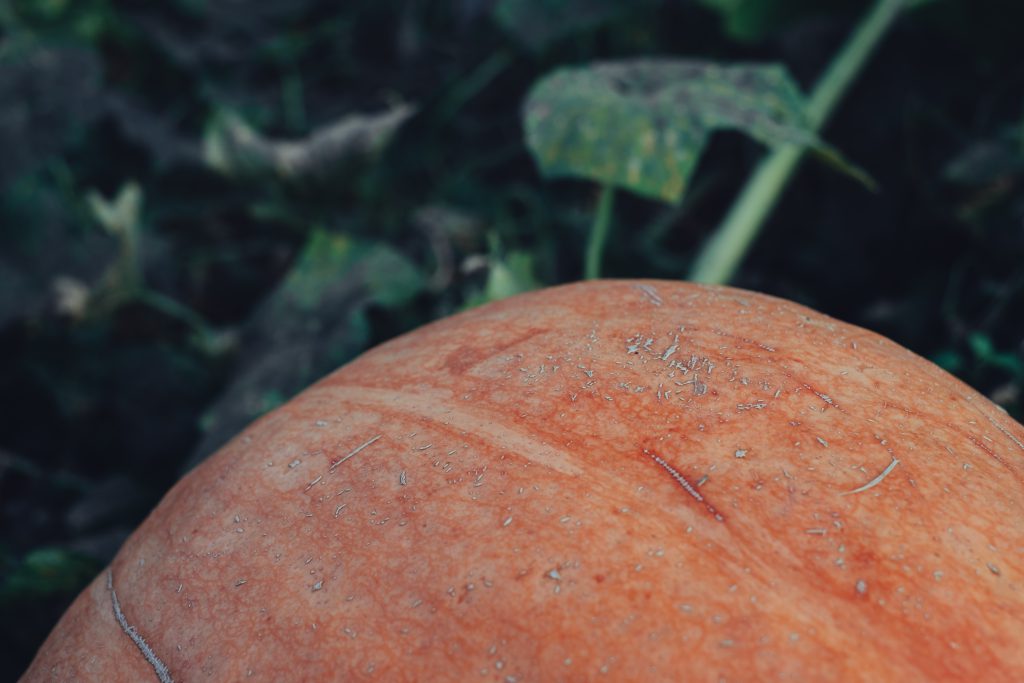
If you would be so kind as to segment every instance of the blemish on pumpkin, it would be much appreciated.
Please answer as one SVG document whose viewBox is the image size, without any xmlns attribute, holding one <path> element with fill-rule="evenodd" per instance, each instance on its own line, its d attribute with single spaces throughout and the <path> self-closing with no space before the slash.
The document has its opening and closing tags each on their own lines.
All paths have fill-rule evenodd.
<svg viewBox="0 0 1024 683">
<path fill-rule="evenodd" d="M 655 306 L 661 306 L 663 302 L 657 291 L 653 286 L 646 284 L 639 284 L 634 287 L 643 293 L 648 300 Z"/>
<path fill-rule="evenodd" d="M 123 612 L 115 590 L 113 586 L 112 571 L 108 569 L 107 576 L 107 587 L 110 592 L 113 612 L 116 620 L 124 633 L 130 638 L 153 669 L 160 683 L 173 683 L 173 679 L 168 668 L 152 649 L 135 627 L 128 624 L 127 619 Z"/>
<path fill-rule="evenodd" d="M 356 447 L 346 455 L 331 463 L 328 468 L 328 473 L 333 473 L 337 468 L 337 467 L 356 455 L 383 437 L 383 434 L 378 434 Z"/>
<path fill-rule="evenodd" d="M 497 344 L 489 343 L 480 343 L 476 340 L 472 340 L 468 343 L 461 345 L 445 357 L 442 367 L 453 375 L 463 375 L 473 368 L 491 360 L 505 351 L 548 331 L 546 328 L 529 328 L 521 334 Z"/>
<path fill-rule="evenodd" d="M 705 497 L 698 491 L 696 487 L 687 480 L 685 476 L 665 460 L 656 454 L 644 448 L 644 454 L 669 474 L 676 483 L 694 499 L 703 505 L 706 509 L 717 521 L 724 522 L 725 520 L 724 516 L 719 513 L 715 507 L 707 501 Z"/>
<path fill-rule="evenodd" d="M 901 461 L 894 456 L 888 466 L 877 476 L 865 484 L 852 490 L 840 494 L 841 496 L 845 496 L 864 492 L 880 484 L 892 471 Z"/>
<path fill-rule="evenodd" d="M 1010 439 L 1022 450 L 1024 450 L 1024 443 L 1009 430 L 986 413 L 982 413 L 991 424 L 999 431 Z"/>
<path fill-rule="evenodd" d="M 959 425 L 947 422 L 945 426 L 954 431 L 957 436 L 964 438 L 1009 472 L 1019 483 L 1024 484 L 1024 474 L 1015 465 L 999 455 L 991 446 L 987 445 L 979 438 Z"/>
<path fill-rule="evenodd" d="M 819 390 L 810 384 L 805 382 L 804 381 L 803 387 L 809 390 L 822 401 L 827 405 L 824 409 L 833 408 L 845 414 L 846 412 L 833 397 Z"/>
</svg>

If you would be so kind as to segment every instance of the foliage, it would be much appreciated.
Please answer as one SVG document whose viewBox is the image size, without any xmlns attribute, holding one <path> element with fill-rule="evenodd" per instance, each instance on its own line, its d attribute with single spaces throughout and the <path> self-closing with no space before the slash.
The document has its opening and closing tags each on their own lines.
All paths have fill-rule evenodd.
<svg viewBox="0 0 1024 683">
<path fill-rule="evenodd" d="M 756 42 L 762 40 L 768 35 L 801 14 L 806 14 L 820 4 L 808 0 L 699 0 L 702 4 L 720 14 L 724 31 L 733 39 L 743 42 Z"/>
<path fill-rule="evenodd" d="M 561 69 L 541 80 L 530 92 L 523 111 L 527 143 L 546 177 L 581 176 L 675 204 L 681 199 L 711 131 L 736 129 L 767 145 L 789 144 L 816 148 L 833 157 L 837 155 L 820 141 L 806 120 L 803 97 L 785 68 L 779 65 L 727 65 L 695 60 L 646 59 L 592 64 L 582 68 Z"/>
<path fill-rule="evenodd" d="M 3 583 L 0 587 L 0 605 L 9 606 L 20 599 L 46 597 L 79 589 L 84 582 L 91 580 L 100 567 L 96 561 L 76 555 L 60 548 L 44 548 L 35 549 L 26 555 L 18 566 L 7 572 Z"/>
<path fill-rule="evenodd" d="M 618 196 L 602 269 L 607 276 L 682 278 L 768 143 L 820 144 L 799 119 L 802 98 L 865 9 L 865 3 L 581 0 L 401 3 L 262 0 L 148 3 L 101 0 L 0 2 L 0 503 L 0 581 L 7 602 L 0 618 L 0 679 L 15 679 L 68 602 L 182 472 L 256 416 L 373 344 L 471 305 L 580 277 L 590 221 L 604 196 L 580 176 L 632 189 Z M 867 168 L 881 189 L 876 195 L 812 163 L 798 172 L 735 284 L 794 299 L 884 334 L 947 367 L 1021 418 L 1024 358 L 1024 231 L 1024 107 L 1018 30 L 1024 5 L 941 0 L 901 18 L 821 135 Z M 599 127 L 602 145 L 578 146 L 580 120 Z M 540 178 L 533 155 L 559 179 Z M 696 80 L 676 77 L 698 63 Z"/>
<path fill-rule="evenodd" d="M 540 52 L 560 39 L 599 27 L 623 16 L 640 4 L 651 4 L 645 0 L 577 0 L 498 0 L 493 10 L 495 19 L 499 25 L 531 51 Z"/>
</svg>

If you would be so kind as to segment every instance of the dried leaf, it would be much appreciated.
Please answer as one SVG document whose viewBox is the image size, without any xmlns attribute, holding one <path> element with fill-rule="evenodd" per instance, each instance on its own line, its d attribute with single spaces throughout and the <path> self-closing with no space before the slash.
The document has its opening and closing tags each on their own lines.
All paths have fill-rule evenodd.
<svg viewBox="0 0 1024 683">
<path fill-rule="evenodd" d="M 140 222 L 143 199 L 142 189 L 136 182 L 131 181 L 124 184 L 112 200 L 108 200 L 95 191 L 88 192 L 85 198 L 95 220 L 109 233 L 113 235 L 124 235 L 137 230 Z"/>
<path fill-rule="evenodd" d="M 267 139 L 237 116 L 230 114 L 219 115 L 204 136 L 204 157 L 209 165 L 227 175 L 241 176 L 270 175 L 293 181 L 329 176 L 351 162 L 362 160 L 380 150 L 390 139 L 399 127 L 416 112 L 416 107 L 403 103 L 377 115 L 351 114 L 313 132 L 306 138 L 296 141 Z"/>
</svg>

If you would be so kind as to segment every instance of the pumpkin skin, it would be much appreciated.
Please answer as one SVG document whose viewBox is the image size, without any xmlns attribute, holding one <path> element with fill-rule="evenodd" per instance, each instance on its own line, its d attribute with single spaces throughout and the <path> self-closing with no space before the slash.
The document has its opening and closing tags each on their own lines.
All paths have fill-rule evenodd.
<svg viewBox="0 0 1024 683">
<path fill-rule="evenodd" d="M 424 327 L 373 349 L 258 421 L 178 483 L 62 618 L 23 680 L 414 681 L 1024 680 L 1024 429 L 988 400 L 932 364 L 884 338 L 777 298 L 734 289 L 655 281 L 605 281 L 559 287 L 504 300 Z"/>
</svg>

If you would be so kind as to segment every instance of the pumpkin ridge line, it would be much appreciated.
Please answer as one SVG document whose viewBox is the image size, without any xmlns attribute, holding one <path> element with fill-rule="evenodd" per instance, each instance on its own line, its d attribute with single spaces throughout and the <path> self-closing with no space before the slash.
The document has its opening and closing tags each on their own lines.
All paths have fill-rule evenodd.
<svg viewBox="0 0 1024 683">
<path fill-rule="evenodd" d="M 112 570 L 108 569 L 107 574 L 107 587 L 110 592 L 113 612 L 116 620 L 124 633 L 130 638 L 153 669 L 160 683 L 173 683 L 173 679 L 168 668 L 152 649 L 135 627 L 128 624 L 113 586 L 112 575 Z"/>
<path fill-rule="evenodd" d="M 397 408 L 425 419 L 489 436 L 506 449 L 567 475 L 575 476 L 583 473 L 583 469 L 572 462 L 572 455 L 558 448 L 542 442 L 508 424 L 470 406 L 456 404 L 438 392 L 410 392 L 353 385 L 313 386 L 306 391 L 307 395 L 326 394 L 337 400 L 357 403 L 363 406 L 376 405 L 392 409 Z"/>
</svg>

